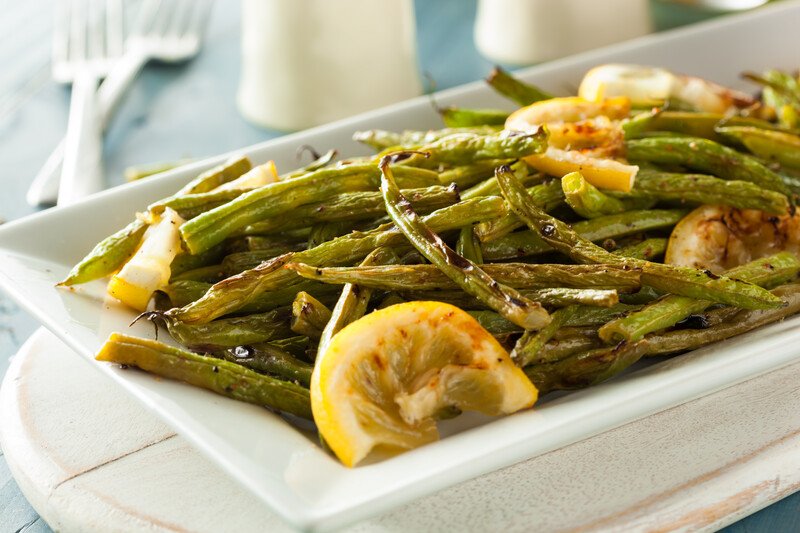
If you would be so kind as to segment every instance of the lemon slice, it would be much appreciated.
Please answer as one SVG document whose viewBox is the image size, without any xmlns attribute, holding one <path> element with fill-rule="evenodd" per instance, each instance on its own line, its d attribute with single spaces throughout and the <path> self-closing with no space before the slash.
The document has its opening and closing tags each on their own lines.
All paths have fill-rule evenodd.
<svg viewBox="0 0 800 533">
<path fill-rule="evenodd" d="M 184 221 L 173 209 L 166 208 L 156 223 L 149 228 L 143 237 L 143 242 L 137 251 L 122 268 L 109 282 L 106 290 L 110 295 L 138 311 L 144 311 L 153 293 L 167 284 L 171 274 L 170 264 L 181 248 L 181 243 L 178 228 Z"/>
<path fill-rule="evenodd" d="M 563 97 L 540 101 L 517 110 L 508 117 L 505 123 L 505 129 L 523 131 L 541 125 L 548 125 L 551 129 L 553 124 L 578 122 L 603 116 L 612 119 L 621 119 L 628 116 L 630 109 L 630 101 L 626 96 L 598 101 L 592 101 L 579 97 Z"/>
<path fill-rule="evenodd" d="M 607 64 L 593 68 L 586 73 L 581 83 L 578 94 L 583 98 L 590 101 L 601 101 L 607 98 L 622 96 L 628 96 L 632 102 L 638 105 L 662 102 L 672 96 L 679 82 L 674 74 L 664 69 L 636 65 L 618 64 Z"/>
<path fill-rule="evenodd" d="M 530 166 L 544 173 L 555 176 L 562 176 L 572 172 L 580 172 L 588 182 L 599 188 L 629 192 L 633 186 L 639 167 L 634 165 L 628 165 L 612 159 L 601 159 L 588 156 L 576 151 L 568 151 L 552 147 L 548 147 L 545 153 L 528 157 L 524 159 Z"/>
<path fill-rule="evenodd" d="M 311 382 L 311 403 L 315 422 L 326 442 L 344 464 L 351 468 L 374 450 L 395 454 L 437 440 L 436 416 L 450 408 L 478 411 L 490 415 L 508 414 L 533 405 L 537 398 L 537 390 L 494 338 L 463 310 L 446 303 L 416 301 L 395 305 L 376 311 L 352 323 L 335 335 L 324 352 L 318 355 Z"/>
<path fill-rule="evenodd" d="M 637 106 L 657 106 L 670 99 L 688 104 L 698 111 L 718 113 L 725 113 L 733 107 L 747 107 L 757 102 L 750 95 L 724 87 L 704 79 L 692 76 L 678 75 L 665 69 L 637 65 L 617 64 L 607 64 L 593 68 L 584 76 L 579 89 L 579 96 L 587 100 L 599 102 L 612 97 L 626 96 Z"/>
</svg>

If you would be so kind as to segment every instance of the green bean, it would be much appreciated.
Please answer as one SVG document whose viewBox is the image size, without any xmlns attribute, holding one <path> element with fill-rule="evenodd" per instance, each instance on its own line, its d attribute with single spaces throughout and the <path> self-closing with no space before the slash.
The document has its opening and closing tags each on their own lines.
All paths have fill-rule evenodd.
<svg viewBox="0 0 800 533">
<path fill-rule="evenodd" d="M 504 318 L 494 311 L 486 310 L 471 310 L 467 312 L 485 329 L 494 336 L 515 333 L 523 331 L 520 327 Z"/>
<path fill-rule="evenodd" d="M 482 135 L 494 133 L 502 129 L 497 126 L 476 126 L 460 128 L 446 128 L 438 130 L 420 131 L 409 130 L 399 133 L 376 129 L 365 131 L 357 131 L 353 136 L 353 140 L 370 146 L 380 151 L 396 147 L 413 147 L 429 143 L 450 135 L 464 133 Z"/>
<path fill-rule="evenodd" d="M 480 244 L 473 230 L 473 226 L 469 225 L 464 227 L 460 230 L 455 249 L 456 253 L 464 257 L 470 261 L 479 265 L 483 263 L 483 261 Z"/>
<path fill-rule="evenodd" d="M 624 257 L 634 258 L 644 260 L 652 260 L 655 258 L 661 257 L 665 254 L 668 243 L 668 238 L 649 238 L 641 242 L 628 246 L 623 247 L 613 252 L 615 254 Z"/>
<path fill-rule="evenodd" d="M 272 345 L 266 343 L 258 346 L 238 346 L 224 351 L 220 354 L 226 360 L 245 367 L 262 374 L 272 374 L 289 381 L 294 381 L 306 388 L 309 388 L 313 366 L 308 363 L 297 359 L 290 354 Z"/>
<path fill-rule="evenodd" d="M 490 277 L 500 283 L 519 289 L 546 289 L 558 285 L 569 288 L 612 289 L 631 292 L 639 289 L 640 271 L 636 269 L 604 265 L 577 265 L 510 263 L 493 263 L 480 266 Z M 366 287 L 391 291 L 414 290 L 445 290 L 456 289 L 460 286 L 448 277 L 434 265 L 422 264 L 404 265 L 344 267 L 319 267 L 298 263 L 290 263 L 285 266 L 310 280 L 335 284 L 353 283 Z"/>
<path fill-rule="evenodd" d="M 225 255 L 226 249 L 226 243 L 222 243 L 200 254 L 193 255 L 183 251 L 177 254 L 170 265 L 171 275 L 174 277 L 191 270 L 219 263 Z"/>
<path fill-rule="evenodd" d="M 566 322 L 568 318 L 575 314 L 578 310 L 578 306 L 569 306 L 556 311 L 551 315 L 552 321 L 543 328 L 536 332 L 529 331 L 525 331 L 516 344 L 511 353 L 511 357 L 518 366 L 524 367 L 536 361 L 541 349 Z"/>
<path fill-rule="evenodd" d="M 377 185 L 379 174 L 373 164 L 355 164 L 321 169 L 291 180 L 275 182 L 246 193 L 227 203 L 204 213 L 181 225 L 180 230 L 185 244 L 192 253 L 199 253 L 222 241 L 238 229 L 266 218 L 279 216 L 305 204 L 320 202 L 340 193 L 374 189 Z M 411 167 L 398 167 L 399 177 L 403 186 L 427 186 L 438 183 L 438 176 L 435 172 Z"/>
<path fill-rule="evenodd" d="M 245 156 L 236 154 L 223 163 L 204 172 L 178 191 L 174 196 L 180 196 L 208 192 L 239 177 L 249 171 L 252 167 L 250 160 Z"/>
<path fill-rule="evenodd" d="M 327 242 L 316 248 L 277 258 L 216 284 L 200 299 L 181 309 L 170 310 L 170 315 L 185 322 L 206 322 L 235 311 L 265 293 L 277 290 L 296 282 L 298 276 L 295 272 L 281 268 L 287 262 L 303 262 L 320 266 L 351 264 L 364 258 L 373 250 L 382 246 L 395 248 L 408 245 L 404 235 L 392 225 L 386 225 L 368 232 L 356 232 Z M 483 219 L 498 216 L 503 210 L 503 200 L 497 196 L 464 201 L 438 210 L 423 218 L 433 231 L 443 231 L 452 230 Z"/>
<path fill-rule="evenodd" d="M 542 395 L 555 390 L 568 390 L 584 388 L 603 382 L 625 370 L 644 356 L 647 350 L 647 342 L 641 342 L 634 344 L 623 343 L 614 347 L 608 347 L 592 350 L 569 356 L 558 361 L 530 366 L 524 369 L 525 373 L 537 388 Z"/>
<path fill-rule="evenodd" d="M 336 333 L 346 326 L 362 317 L 366 312 L 373 290 L 353 284 L 345 284 L 333 310 L 331 316 L 321 334 L 318 346 L 318 354 L 323 353 Z M 363 266 L 370 266 L 376 264 L 389 264 L 400 261 L 395 252 L 388 248 L 378 248 L 367 256 L 361 264 Z"/>
<path fill-rule="evenodd" d="M 554 363 L 574 355 L 596 349 L 607 347 L 595 334 L 590 335 L 583 332 L 572 335 L 565 335 L 562 333 L 573 328 L 562 328 L 559 332 L 563 335 L 559 338 L 554 338 L 543 346 L 538 353 L 538 360 L 547 363 Z"/>
<path fill-rule="evenodd" d="M 162 162 L 144 165 L 129 166 L 124 169 L 123 174 L 124 177 L 127 182 L 131 182 L 146 178 L 193 162 L 193 159 L 181 159 L 174 161 Z"/>
<path fill-rule="evenodd" d="M 295 357 L 299 357 L 306 361 L 307 359 L 308 352 L 311 347 L 310 339 L 305 336 L 295 336 L 282 339 L 273 340 L 259 345 L 268 344 L 292 355 Z"/>
<path fill-rule="evenodd" d="M 611 215 L 576 223 L 571 227 L 578 235 L 587 240 L 601 242 L 607 239 L 614 239 L 647 231 L 671 227 L 678 223 L 688 212 L 683 210 L 646 210 L 642 211 L 631 211 L 617 215 Z M 509 234 L 494 241 L 483 243 L 482 248 L 485 260 L 492 261 L 518 258 L 548 252 L 553 249 L 536 233 L 529 230 Z"/>
<path fill-rule="evenodd" d="M 211 265 L 185 271 L 170 278 L 170 282 L 189 281 L 194 281 L 210 283 L 215 283 L 225 277 L 226 269 L 220 264 L 216 265 Z"/>
<path fill-rule="evenodd" d="M 472 109 L 450 106 L 438 110 L 446 127 L 450 128 L 461 127 L 470 127 L 488 125 L 493 125 L 500 126 L 504 125 L 509 113 L 506 111 L 494 109 Z"/>
<path fill-rule="evenodd" d="M 154 341 L 113 333 L 96 356 L 97 361 L 112 362 L 127 366 L 134 366 L 163 377 L 179 380 L 195 386 L 204 388 L 228 397 L 295 415 L 303 418 L 312 419 L 310 404 L 310 396 L 308 390 L 298 385 L 260 374 L 237 364 L 215 358 L 197 354 Z"/>
<path fill-rule="evenodd" d="M 299 246 L 299 243 L 287 240 L 283 240 L 280 236 L 272 236 L 255 235 L 244 237 L 245 248 L 241 251 L 263 252 L 269 252 L 276 256 L 287 251 L 291 251 L 294 246 Z"/>
<path fill-rule="evenodd" d="M 554 287 L 544 289 L 522 289 L 518 292 L 524 297 L 551 307 L 564 307 L 578 304 L 588 306 L 613 307 L 618 304 L 619 298 L 618 294 L 615 290 L 603 289 L 581 289 Z M 484 302 L 462 291 L 454 290 L 431 290 L 427 291 L 401 291 L 401 295 L 411 300 L 421 300 L 440 301 L 464 308 L 477 310 L 491 308 Z"/>
<path fill-rule="evenodd" d="M 678 330 L 665 333 L 648 335 L 643 342 L 648 344 L 647 356 L 653 356 L 684 352 L 690 350 L 735 336 L 769 323 L 778 321 L 793 314 L 800 312 L 800 284 L 795 283 L 778 287 L 771 292 L 781 299 L 784 305 L 776 309 L 762 310 L 742 310 L 732 317 L 728 316 L 727 320 L 718 322 L 715 326 L 703 329 L 689 330 Z M 725 308 L 711 313 L 728 313 Z"/>
<path fill-rule="evenodd" d="M 724 179 L 751 182 L 763 188 L 788 195 L 790 192 L 777 174 L 751 157 L 709 140 L 697 138 L 654 138 L 626 141 L 628 159 L 663 164 L 676 164 L 711 174 Z"/>
<path fill-rule="evenodd" d="M 316 159 L 304 167 L 287 173 L 280 176 L 280 180 L 286 180 L 293 179 L 326 167 L 330 165 L 336 158 L 338 154 L 338 150 L 332 149 L 321 155 L 316 154 L 312 149 L 311 152 Z M 304 148 L 310 148 L 307 146 L 302 146 L 298 151 L 298 157 Z"/>
<path fill-rule="evenodd" d="M 663 200 L 676 200 L 715 205 L 720 204 L 742 209 L 756 209 L 779 215 L 786 213 L 789 208 L 789 201 L 784 194 L 763 188 L 751 182 L 735 180 L 725 180 L 701 174 L 691 174 L 671 173 L 645 169 L 640 169 L 631 194 L 634 197 L 638 196 L 644 199 Z M 621 197 L 630 198 L 629 194 Z"/>
<path fill-rule="evenodd" d="M 423 152 L 429 152 L 431 161 L 441 163 L 461 165 L 488 159 L 515 159 L 544 152 L 547 144 L 547 131 L 542 128 L 536 131 L 523 133 L 503 131 L 495 134 L 479 136 L 463 134 L 452 135 L 422 146 L 415 149 Z"/>
<path fill-rule="evenodd" d="M 745 72 L 744 77 L 762 85 L 762 99 L 765 104 L 773 108 L 781 125 L 787 128 L 797 128 L 800 124 L 800 82 L 789 73 L 773 69 L 767 71 L 761 76 Z"/>
<path fill-rule="evenodd" d="M 358 221 L 365 220 L 385 215 L 385 207 L 379 191 L 345 193 L 334 196 L 322 202 L 305 205 L 279 217 L 267 219 L 245 227 L 243 233 L 248 234 L 263 235 L 313 225 L 320 222 Z M 428 213 L 459 201 L 458 187 L 437 186 L 415 189 L 407 189 L 403 191 L 419 212 Z"/>
<path fill-rule="evenodd" d="M 485 196 L 500 196 L 500 189 L 494 174 L 494 168 L 502 165 L 495 165 L 496 161 L 492 161 L 491 177 L 473 186 L 461 193 L 461 198 L 465 200 Z M 523 184 L 528 185 L 539 184 L 543 182 L 546 177 L 540 173 L 535 173 L 531 174 L 527 164 L 523 161 L 518 161 L 509 165 Z M 444 171 L 440 176 L 445 175 Z"/>
<path fill-rule="evenodd" d="M 387 157 L 381 160 L 380 166 L 382 174 L 381 189 L 386 205 L 387 212 L 412 245 L 423 255 L 466 292 L 478 298 L 509 320 L 527 329 L 541 328 L 549 322 L 549 314 L 540 304 L 524 297 L 515 290 L 496 282 L 477 265 L 459 255 L 454 251 L 418 217 L 408 201 L 401 194 L 389 165 L 391 159 Z"/>
<path fill-rule="evenodd" d="M 311 282 L 304 280 L 290 279 L 287 284 L 267 293 L 263 293 L 249 299 L 240 306 L 230 310 L 216 314 L 215 318 L 237 311 L 241 313 L 262 313 L 283 306 L 290 305 L 293 301 L 297 292 L 303 290 L 312 291 L 321 298 L 328 295 L 333 296 L 338 292 L 336 288 L 328 285 Z M 233 278 L 227 278 L 213 285 L 194 281 L 181 281 L 173 282 L 159 290 L 169 298 L 173 308 L 188 306 L 204 298 L 207 292 L 212 288 Z M 180 314 L 171 310 L 170 316 L 181 321 Z"/>
<path fill-rule="evenodd" d="M 724 137 L 718 134 L 716 128 L 723 125 L 742 126 L 750 126 L 763 129 L 771 129 L 775 126 L 764 120 L 746 117 L 727 117 L 721 114 L 674 111 L 664 111 L 659 109 L 651 112 L 643 113 L 627 121 L 622 124 L 626 139 L 633 139 L 645 136 L 647 133 L 656 132 L 669 134 L 670 132 L 709 139 L 718 142 L 725 141 Z"/>
<path fill-rule="evenodd" d="M 757 156 L 771 161 L 775 161 L 786 167 L 794 169 L 800 169 L 800 135 L 751 127 L 726 127 L 717 128 L 717 133 L 735 139 L 745 146 L 748 150 Z"/>
<path fill-rule="evenodd" d="M 521 81 L 516 78 L 506 71 L 499 67 L 495 67 L 485 81 L 499 93 L 521 106 L 526 106 L 536 102 L 553 98 L 552 95 L 534 86 Z"/>
<path fill-rule="evenodd" d="M 456 166 L 450 169 L 440 172 L 439 177 L 441 183 L 445 185 L 456 184 L 459 190 L 474 186 L 492 177 L 494 172 L 494 168 L 503 164 L 511 164 L 514 160 L 506 159 L 491 159 L 478 161 L 467 165 Z M 521 162 L 516 164 L 528 166 Z"/>
<path fill-rule="evenodd" d="M 719 277 L 691 268 L 679 267 L 635 259 L 619 257 L 597 246 L 580 235 L 564 223 L 548 215 L 535 207 L 523 186 L 519 184 L 510 169 L 501 167 L 496 173 L 509 205 L 532 230 L 537 231 L 544 241 L 558 251 L 579 262 L 588 263 L 603 263 L 640 268 L 642 272 L 642 283 L 661 291 L 701 299 L 707 299 L 720 303 L 752 309 L 770 308 L 781 305 L 780 299 L 761 288 L 754 285 L 724 277 Z"/>
<path fill-rule="evenodd" d="M 221 319 L 204 324 L 195 325 L 185 324 L 170 318 L 159 312 L 149 312 L 141 315 L 149 320 L 166 328 L 171 337 L 183 345 L 196 350 L 212 350 L 222 347 L 229 347 L 264 342 L 284 338 L 292 334 L 289 324 L 288 316 L 285 309 L 276 309 L 268 312 L 237 317 Z"/>
<path fill-rule="evenodd" d="M 659 298 L 664 294 L 648 286 L 643 286 L 638 292 L 629 294 L 620 294 L 620 301 L 625 304 L 641 306 L 653 302 Z"/>
<path fill-rule="evenodd" d="M 713 302 L 672 295 L 668 295 L 638 311 L 610 322 L 599 329 L 599 336 L 607 343 L 617 342 L 621 340 L 636 342 L 649 333 L 673 326 L 690 315 L 701 313 L 711 306 Z M 800 260 L 791 252 L 783 252 L 773 256 L 753 261 L 725 272 L 726 277 L 741 280 L 767 287 L 778 285 L 795 278 L 800 270 Z"/>
<path fill-rule="evenodd" d="M 344 221 L 336 222 L 320 222 L 312 226 L 307 245 L 308 249 L 314 248 L 323 243 L 350 232 L 352 227 L 352 223 Z"/>
<path fill-rule="evenodd" d="M 578 172 L 572 172 L 562 177 L 561 184 L 566 202 L 579 216 L 589 219 L 621 213 L 634 209 L 646 209 L 651 208 L 654 202 L 647 199 L 630 198 L 625 200 L 606 195 L 590 183 Z"/>
<path fill-rule="evenodd" d="M 241 156 L 235 156 L 224 163 L 205 172 L 181 189 L 175 194 L 150 205 L 147 211 L 152 216 L 158 216 L 167 206 L 175 209 L 184 218 L 191 218 L 239 195 L 242 191 L 232 190 L 213 191 L 218 188 L 233 182 L 252 170 L 252 165 L 248 158 Z M 186 201 L 181 199 L 187 197 Z"/>
<path fill-rule="evenodd" d="M 482 222 L 475 227 L 475 234 L 482 243 L 490 242 L 501 238 L 518 228 L 525 225 L 511 210 L 494 220 Z M 546 211 L 551 211 L 563 203 L 564 195 L 560 180 L 554 180 L 531 187 L 527 192 L 535 205 Z"/>
<path fill-rule="evenodd" d="M 94 247 L 79 263 L 74 266 L 65 279 L 56 285 L 60 286 L 71 286 L 84 283 L 107 276 L 118 270 L 135 252 L 147 228 L 147 224 L 138 219 L 121 230 L 106 238 Z"/>
<path fill-rule="evenodd" d="M 619 303 L 610 307 L 597 307 L 581 306 L 579 312 L 566 318 L 564 325 L 566 327 L 576 327 L 599 326 L 609 321 L 641 308 L 641 305 L 632 305 L 623 303 Z"/>
<path fill-rule="evenodd" d="M 228 189 L 183 195 L 179 196 L 175 196 L 162 200 L 150 205 L 147 209 L 152 213 L 157 213 L 168 207 L 174 210 L 183 218 L 187 220 L 194 218 L 205 212 L 216 208 L 235 199 L 254 188 L 248 188 L 246 189 Z"/>
<path fill-rule="evenodd" d="M 284 246 L 281 251 L 277 253 L 275 249 L 268 249 L 252 251 L 232 253 L 225 257 L 222 263 L 222 267 L 227 277 L 233 276 L 240 273 L 254 268 L 262 263 L 285 253 L 295 250 L 302 250 L 306 246 L 293 246 Z"/>
<path fill-rule="evenodd" d="M 300 335 L 304 335 L 314 339 L 319 339 L 325 327 L 330 320 L 332 315 L 331 311 L 323 304 L 306 292 L 301 291 L 297 293 L 296 297 L 292 305 L 292 311 L 291 330 Z"/>
<path fill-rule="evenodd" d="M 178 280 L 170 283 L 165 287 L 160 288 L 158 292 L 164 294 L 169 300 L 172 307 L 181 307 L 201 298 L 212 284 L 199 281 L 189 280 Z"/>
</svg>

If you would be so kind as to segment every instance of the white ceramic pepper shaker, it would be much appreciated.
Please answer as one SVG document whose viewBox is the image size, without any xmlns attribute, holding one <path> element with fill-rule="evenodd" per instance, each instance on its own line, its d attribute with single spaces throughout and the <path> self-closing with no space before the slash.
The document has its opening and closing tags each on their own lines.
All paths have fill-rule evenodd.
<svg viewBox="0 0 800 533">
<path fill-rule="evenodd" d="M 413 0 L 242 0 L 242 66 L 238 100 L 239 109 L 246 119 L 261 126 L 285 130 L 297 130 L 325 123 L 419 95 L 421 90 L 416 52 L 416 34 Z"/>
<path fill-rule="evenodd" d="M 542 62 L 647 34 L 651 31 L 648 0 L 479 0 L 474 35 L 476 46 L 483 55 L 496 62 L 521 65 Z"/>
</svg>

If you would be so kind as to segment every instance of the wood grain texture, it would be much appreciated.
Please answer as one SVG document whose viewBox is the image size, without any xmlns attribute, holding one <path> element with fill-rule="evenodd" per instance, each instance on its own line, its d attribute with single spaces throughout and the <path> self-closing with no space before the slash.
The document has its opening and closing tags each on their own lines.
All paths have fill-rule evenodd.
<svg viewBox="0 0 800 533">
<path fill-rule="evenodd" d="M 800 369 L 800 363 L 541 456 L 461 484 L 350 528 L 349 532 L 388 531 L 482 531 L 499 528 L 509 531 L 701 531 L 718 529 L 799 489 L 800 483 Z M 66 531 L 135 530 L 172 531 L 289 531 L 288 526 L 140 406 L 68 350 L 48 332 L 37 333 L 14 362 L 0 392 L 3 425 L 0 436 L 8 461 L 25 494 L 54 528 Z"/>
</svg>

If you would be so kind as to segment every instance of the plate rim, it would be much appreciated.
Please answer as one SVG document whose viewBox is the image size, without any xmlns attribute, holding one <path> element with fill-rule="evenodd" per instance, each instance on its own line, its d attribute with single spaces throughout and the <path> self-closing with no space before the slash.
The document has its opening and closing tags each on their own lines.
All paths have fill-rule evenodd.
<svg viewBox="0 0 800 533">
<path fill-rule="evenodd" d="M 356 520 L 380 513 L 425 494 L 510 464 L 507 459 L 498 460 L 486 467 L 473 468 L 471 473 L 453 476 L 452 470 L 444 469 L 422 480 L 412 481 L 409 486 L 425 484 L 425 489 L 405 498 L 397 490 L 382 497 L 380 502 L 362 501 L 351 507 L 341 504 L 338 509 L 319 508 L 310 509 L 297 506 L 292 510 L 266 500 L 278 514 L 291 523 L 305 529 L 328 529 L 345 525 Z M 73 206 L 48 210 L 12 221 L 0 227 L 0 236 L 4 236 L 43 218 L 72 209 L 79 209 L 93 202 L 102 202 L 109 196 L 119 196 L 138 187 L 145 188 L 156 179 L 165 183 L 191 172 L 198 172 L 215 164 L 234 153 L 262 151 L 284 144 L 296 144 L 297 140 L 318 133 L 335 130 L 378 114 L 401 112 L 405 108 L 416 106 L 428 97 L 423 96 L 304 131 L 291 134 L 212 157 L 171 170 L 157 177 L 137 183 L 128 184 L 96 194 Z M 517 73 L 523 78 L 595 57 L 601 57 L 618 50 L 634 49 L 648 42 L 665 42 L 718 27 L 728 26 L 746 18 L 775 16 L 786 11 L 800 11 L 800 1 L 790 1 L 764 7 L 753 13 L 734 15 L 658 34 L 654 34 L 523 70 Z M 0 265 L 0 285 L 24 308 L 78 353 L 85 354 L 87 349 L 69 334 L 42 309 L 29 302 L 13 280 L 8 278 Z M 144 401 L 144 405 L 173 427 L 214 461 L 226 472 L 264 500 L 263 491 L 255 489 L 243 480 L 230 465 L 221 463 L 218 456 L 208 454 L 207 443 L 197 440 L 198 435 L 186 428 L 185 424 Z M 790 358 L 764 367 L 757 373 L 746 373 L 736 382 L 729 381 L 715 389 L 707 389 L 672 404 L 676 405 L 774 369 L 791 362 Z M 455 99 L 483 84 L 481 80 L 439 92 L 435 95 L 443 101 Z M 581 439 L 670 407 L 666 405 L 656 408 L 590 434 L 582 433 Z M 114 379 L 140 401 L 144 400 L 120 379 Z M 532 457 L 547 451 L 530 454 L 518 451 L 517 455 Z M 511 461 L 517 463 L 522 457 Z M 618 386 L 620 382 L 615 382 L 611 385 Z M 104 369 L 104 373 L 114 376 Z M 781 342 L 792 342 L 788 339 Z"/>
</svg>

